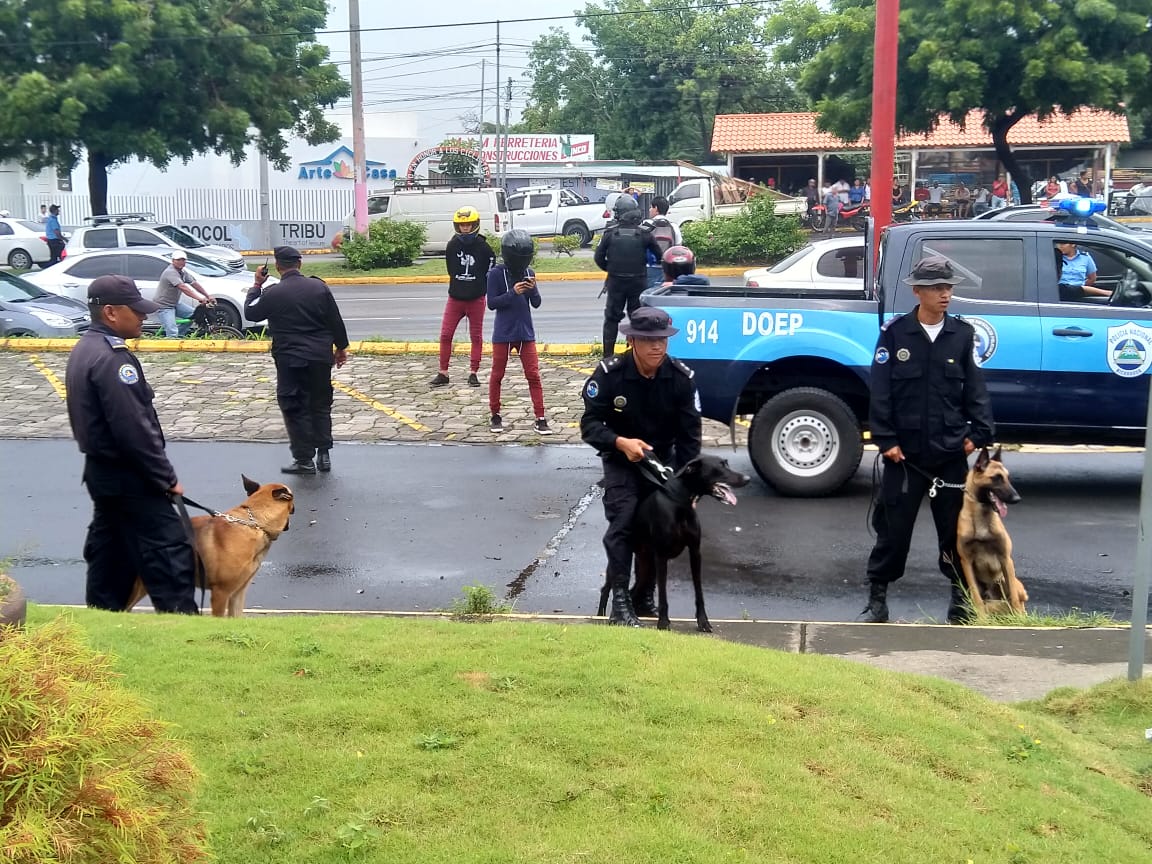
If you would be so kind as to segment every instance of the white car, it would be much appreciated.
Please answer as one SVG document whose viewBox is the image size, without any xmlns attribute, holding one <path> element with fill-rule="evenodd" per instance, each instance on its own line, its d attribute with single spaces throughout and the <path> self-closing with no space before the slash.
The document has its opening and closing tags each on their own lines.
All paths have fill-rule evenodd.
<svg viewBox="0 0 1152 864">
<path fill-rule="evenodd" d="M 839 291 L 851 294 L 862 292 L 864 283 L 866 246 L 863 235 L 853 235 L 818 241 L 800 249 L 773 266 L 749 270 L 744 273 L 745 287 L 754 287 L 787 293 L 819 294 L 825 291 L 830 293 Z"/>
<path fill-rule="evenodd" d="M 161 273 L 170 265 L 172 249 L 164 246 L 104 250 L 72 255 L 55 266 L 24 277 L 46 291 L 86 302 L 88 285 L 95 278 L 106 275 L 124 275 L 134 279 L 143 297 L 150 299 L 154 296 Z M 189 251 L 187 266 L 197 277 L 197 281 L 217 303 L 217 307 L 224 311 L 227 320 L 222 322 L 239 329 L 258 326 L 243 317 L 243 306 L 247 293 L 253 282 L 252 273 L 234 273 L 207 259 Z M 271 279 L 265 285 L 273 284 L 279 280 Z"/>
<path fill-rule="evenodd" d="M 12 218 L 0 218 L 0 262 L 18 270 L 29 270 L 35 265 L 46 267 L 51 257 L 45 234 L 45 227 L 42 223 Z"/>
<path fill-rule="evenodd" d="M 84 252 L 119 248 L 165 246 L 185 249 L 234 272 L 245 272 L 244 260 L 240 253 L 230 248 L 206 244 L 198 238 L 174 225 L 155 222 L 151 213 L 128 213 L 91 217 L 85 220 L 88 224 L 77 229 L 72 235 L 66 248 L 69 255 L 76 255 Z"/>
</svg>

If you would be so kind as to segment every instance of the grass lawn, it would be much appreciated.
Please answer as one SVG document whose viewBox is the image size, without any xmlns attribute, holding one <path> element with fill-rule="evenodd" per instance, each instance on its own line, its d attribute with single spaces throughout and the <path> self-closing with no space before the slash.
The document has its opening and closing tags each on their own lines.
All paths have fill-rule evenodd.
<svg viewBox="0 0 1152 864">
<path fill-rule="evenodd" d="M 1142 731 L 1152 724 L 1152 687 L 1112 685 L 1016 707 L 998 705 L 955 684 L 876 670 L 832 658 L 778 653 L 696 636 L 590 626 L 326 617 L 218 619 L 82 612 L 70 612 L 96 648 L 114 654 L 125 685 L 176 726 L 204 776 L 200 801 L 218 860 L 226 864 L 347 862 L 708 862 L 847 864 L 1047 864 L 1147 862 L 1152 848 L 1152 765 Z M 33 606 L 30 627 L 49 621 L 57 610 Z"/>
<path fill-rule="evenodd" d="M 304 260 L 302 270 L 307 275 L 313 275 L 323 278 L 369 276 L 446 276 L 445 264 L 442 256 L 407 267 L 354 270 L 345 267 L 342 260 Z M 601 273 L 591 257 L 570 257 L 566 255 L 556 256 L 549 252 L 543 251 L 536 256 L 532 266 L 539 273 L 578 272 Z M 251 259 L 247 262 L 251 271 L 264 262 Z"/>
</svg>

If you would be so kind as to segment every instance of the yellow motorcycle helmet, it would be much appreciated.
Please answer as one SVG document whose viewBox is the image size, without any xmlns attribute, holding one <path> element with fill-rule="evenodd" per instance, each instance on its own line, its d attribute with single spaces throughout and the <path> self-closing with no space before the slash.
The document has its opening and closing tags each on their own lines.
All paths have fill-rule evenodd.
<svg viewBox="0 0 1152 864">
<path fill-rule="evenodd" d="M 466 206 L 458 209 L 455 213 L 453 219 L 454 231 L 458 234 L 464 235 L 471 234 L 475 234 L 479 232 L 481 218 L 479 212 L 474 207 Z"/>
</svg>

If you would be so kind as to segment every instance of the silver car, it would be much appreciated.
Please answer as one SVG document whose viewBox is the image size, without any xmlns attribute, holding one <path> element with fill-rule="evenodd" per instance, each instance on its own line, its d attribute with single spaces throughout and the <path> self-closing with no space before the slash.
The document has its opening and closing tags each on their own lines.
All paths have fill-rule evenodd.
<svg viewBox="0 0 1152 864">
<path fill-rule="evenodd" d="M 213 262 L 232 272 L 241 272 L 245 270 L 244 258 L 234 249 L 206 244 L 198 238 L 174 225 L 154 221 L 152 213 L 134 213 L 87 217 L 85 227 L 77 228 L 66 246 L 69 256 L 90 251 L 142 246 L 165 246 L 185 249 Z"/>
<path fill-rule="evenodd" d="M 86 304 L 74 299 L 48 293 L 25 279 L 0 270 L 0 337 L 27 336 L 48 338 L 76 336 L 90 328 L 90 320 Z"/>
</svg>

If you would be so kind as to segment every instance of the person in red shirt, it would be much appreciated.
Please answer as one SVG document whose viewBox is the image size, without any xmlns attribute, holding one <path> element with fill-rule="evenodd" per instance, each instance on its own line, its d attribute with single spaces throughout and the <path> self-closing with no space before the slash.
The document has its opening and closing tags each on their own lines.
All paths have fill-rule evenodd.
<svg viewBox="0 0 1152 864">
<path fill-rule="evenodd" d="M 1008 202 L 1009 190 L 1008 185 L 1002 174 L 993 182 L 991 191 L 993 200 L 992 205 L 993 209 L 997 209 L 1006 206 Z"/>
</svg>

